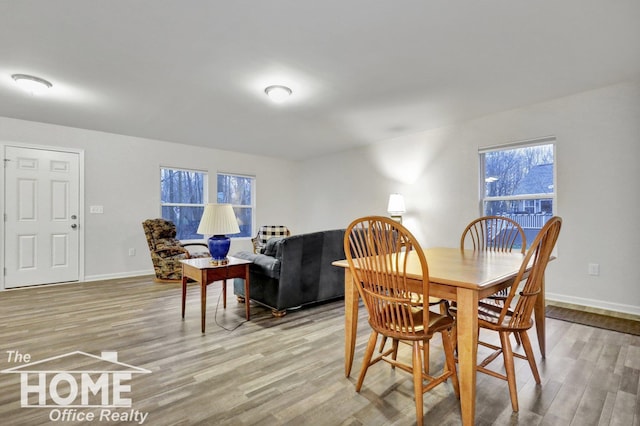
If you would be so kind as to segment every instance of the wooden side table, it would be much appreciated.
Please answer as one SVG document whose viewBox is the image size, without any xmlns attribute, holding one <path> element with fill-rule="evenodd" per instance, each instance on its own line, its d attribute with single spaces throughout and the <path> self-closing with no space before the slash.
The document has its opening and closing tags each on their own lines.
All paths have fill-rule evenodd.
<svg viewBox="0 0 640 426">
<path fill-rule="evenodd" d="M 245 281 L 244 289 L 245 295 L 245 311 L 246 319 L 250 321 L 249 284 L 249 266 L 252 262 L 248 260 L 230 257 L 228 264 L 222 265 L 213 265 L 210 258 L 198 258 L 181 260 L 182 266 L 182 318 L 184 319 L 185 313 L 187 281 L 190 278 L 201 284 L 201 325 L 202 333 L 205 333 L 206 301 L 207 285 L 217 281 L 223 281 L 223 306 L 226 310 L 226 295 L 227 279 L 232 278 L 243 278 Z"/>
</svg>

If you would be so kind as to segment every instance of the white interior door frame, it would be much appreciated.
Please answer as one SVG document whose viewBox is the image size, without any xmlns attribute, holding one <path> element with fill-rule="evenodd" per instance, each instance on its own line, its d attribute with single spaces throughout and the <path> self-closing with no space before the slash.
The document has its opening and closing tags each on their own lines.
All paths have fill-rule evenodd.
<svg viewBox="0 0 640 426">
<path fill-rule="evenodd" d="M 78 225 L 79 241 L 78 276 L 80 281 L 84 281 L 85 277 L 85 272 L 84 268 L 85 260 L 85 208 L 84 183 L 85 179 L 84 168 L 84 149 L 68 148 L 55 146 L 31 144 L 11 141 L 0 141 L 0 152 L 2 155 L 2 159 L 6 158 L 6 147 L 11 147 L 37 149 L 51 151 L 74 153 L 78 155 L 79 163 L 79 212 L 80 212 Z M 2 173 L 0 173 L 0 210 L 3 214 L 0 224 L 0 244 L 3 255 L 0 256 L 0 290 L 5 290 L 5 256 L 6 250 L 5 246 L 6 222 L 4 215 L 6 208 L 5 180 L 4 161 L 2 161 Z"/>
</svg>

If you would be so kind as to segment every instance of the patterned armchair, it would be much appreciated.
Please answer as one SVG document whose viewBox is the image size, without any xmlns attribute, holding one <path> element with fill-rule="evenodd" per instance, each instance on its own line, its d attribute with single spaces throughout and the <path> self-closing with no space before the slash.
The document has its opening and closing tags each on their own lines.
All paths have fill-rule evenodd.
<svg viewBox="0 0 640 426">
<path fill-rule="evenodd" d="M 204 251 L 192 253 L 187 250 L 186 246 L 202 246 L 207 248 L 206 243 L 191 243 L 183 244 L 176 237 L 176 227 L 172 222 L 161 218 L 145 220 L 142 224 L 149 247 L 157 282 L 172 282 L 181 280 L 182 267 L 180 260 L 197 257 L 210 257 L 209 251 Z"/>
<path fill-rule="evenodd" d="M 256 237 L 252 238 L 253 248 L 254 253 L 263 253 L 265 247 L 268 240 L 273 237 L 278 237 L 282 238 L 290 236 L 290 230 L 286 226 L 274 225 L 269 226 L 261 226 Z"/>
</svg>

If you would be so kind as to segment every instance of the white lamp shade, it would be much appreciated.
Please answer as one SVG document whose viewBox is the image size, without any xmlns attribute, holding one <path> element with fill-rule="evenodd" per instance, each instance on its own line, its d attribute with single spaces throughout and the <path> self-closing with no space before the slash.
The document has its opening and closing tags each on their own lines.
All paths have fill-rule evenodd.
<svg viewBox="0 0 640 426">
<path fill-rule="evenodd" d="M 389 214 L 394 215 L 400 215 L 406 211 L 404 199 L 402 195 L 397 193 L 393 193 L 395 194 L 390 194 L 388 205 L 388 209 L 387 210 Z"/>
<path fill-rule="evenodd" d="M 241 233 L 240 231 L 236 217 L 232 207 L 230 204 L 206 204 L 197 232 L 198 234 L 207 235 L 224 235 Z"/>
</svg>

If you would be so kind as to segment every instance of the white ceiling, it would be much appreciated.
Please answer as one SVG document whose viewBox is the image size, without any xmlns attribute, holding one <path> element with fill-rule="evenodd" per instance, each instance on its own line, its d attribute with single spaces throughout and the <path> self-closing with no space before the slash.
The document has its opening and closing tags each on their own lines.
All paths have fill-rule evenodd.
<svg viewBox="0 0 640 426">
<path fill-rule="evenodd" d="M 43 122 L 262 155 L 302 159 L 425 130 L 626 80 L 640 75 L 640 0 L 537 0 L 528 2 L 508 0 L 217 0 L 0 0 L 0 116 Z M 33 74 L 48 80 L 55 86 L 46 97 L 31 97 L 15 87 L 10 75 L 16 73 Z M 262 90 L 269 84 L 285 84 L 293 89 L 293 97 L 284 105 L 271 104 Z"/>
</svg>

